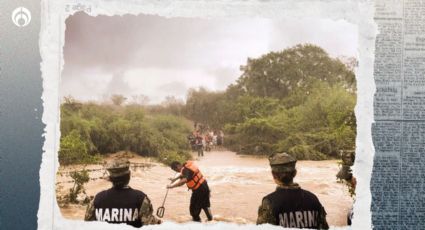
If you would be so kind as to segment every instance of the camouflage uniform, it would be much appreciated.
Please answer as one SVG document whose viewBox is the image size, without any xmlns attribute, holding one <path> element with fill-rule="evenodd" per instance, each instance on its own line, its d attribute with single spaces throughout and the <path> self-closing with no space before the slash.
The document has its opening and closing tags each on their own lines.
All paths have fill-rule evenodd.
<svg viewBox="0 0 425 230">
<path fill-rule="evenodd" d="M 112 188 L 104 191 L 97 194 L 95 199 L 93 199 L 89 205 L 86 210 L 85 219 L 87 221 L 94 221 L 99 220 L 96 214 L 96 206 L 95 202 L 97 197 L 104 195 L 110 191 L 109 194 L 113 191 L 119 196 L 115 198 L 125 200 L 129 198 L 124 195 L 119 195 L 126 193 L 135 194 L 139 195 L 139 196 L 135 196 L 136 200 L 133 200 L 138 211 L 138 218 L 136 218 L 140 223 L 135 225 L 133 222 L 120 220 L 122 223 L 126 222 L 137 227 L 143 225 L 160 224 L 161 220 L 157 219 L 153 214 L 153 208 L 150 199 L 142 192 L 138 190 L 135 190 L 126 185 L 124 187 L 117 189 Z M 109 173 L 110 178 L 114 178 L 118 177 L 123 176 L 130 173 L 129 168 L 130 164 L 128 160 L 119 159 L 114 161 L 106 167 Z M 110 196 L 106 198 L 107 199 L 111 199 Z M 123 209 L 123 206 L 118 207 Z M 136 199 L 140 196 L 139 200 Z M 120 217 L 122 218 L 122 214 Z M 117 221 L 114 222 L 117 223 Z"/>
<path fill-rule="evenodd" d="M 326 213 L 315 195 L 305 190 L 301 189 L 299 185 L 295 183 L 288 184 L 284 184 L 279 181 L 275 180 L 278 185 L 276 191 L 263 198 L 261 205 L 259 206 L 258 213 L 257 224 L 265 224 L 280 225 L 285 227 L 308 228 L 328 229 L 329 227 L 326 220 Z M 296 159 L 285 153 L 278 153 L 270 156 L 269 161 L 273 172 L 284 173 L 294 172 L 295 170 Z M 309 217 L 309 211 L 311 215 Z M 301 198 L 304 200 L 299 200 Z"/>
</svg>

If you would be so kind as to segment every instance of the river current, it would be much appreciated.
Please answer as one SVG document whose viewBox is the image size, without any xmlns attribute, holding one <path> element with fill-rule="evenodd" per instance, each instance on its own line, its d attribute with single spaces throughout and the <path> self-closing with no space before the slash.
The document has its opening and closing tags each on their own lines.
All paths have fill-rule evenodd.
<svg viewBox="0 0 425 230">
<path fill-rule="evenodd" d="M 211 190 L 211 208 L 215 221 L 235 222 L 240 224 L 255 223 L 259 206 L 263 197 L 275 190 L 276 186 L 272 178 L 267 158 L 251 156 L 242 156 L 229 151 L 212 151 L 204 153 L 204 157 L 196 160 L 197 165 L 206 177 Z M 345 185 L 338 183 L 335 176 L 339 169 L 336 159 L 325 161 L 297 161 L 297 175 L 294 180 L 303 188 L 316 194 L 328 214 L 326 219 L 331 226 L 346 226 L 346 215 L 353 202 Z M 143 168 L 138 167 L 132 168 L 130 187 L 141 190 L 147 194 L 151 200 L 155 210 L 161 205 L 166 191 L 167 178 L 171 177 L 175 174 L 171 169 L 150 159 L 134 155 L 130 160 L 133 163 L 150 163 L 153 167 Z M 191 192 L 183 186 L 170 190 L 165 205 L 165 212 L 164 221 L 185 222 L 192 220 L 189 214 L 189 204 Z M 104 179 L 95 179 L 85 184 L 86 192 L 89 196 L 94 196 L 97 192 L 110 188 L 110 182 Z M 78 219 L 84 219 L 85 206 L 79 205 L 70 205 L 61 209 L 61 213 L 65 218 Z M 57 179 L 57 190 L 62 196 L 72 185 L 68 176 L 59 173 Z M 92 178 L 102 177 L 103 169 L 89 173 Z M 59 172 L 70 171 L 80 166 L 60 167 Z M 91 165 L 85 168 L 94 169 L 102 166 Z M 114 155 L 104 159 L 109 161 Z M 201 218 L 207 220 L 202 212 Z"/>
</svg>

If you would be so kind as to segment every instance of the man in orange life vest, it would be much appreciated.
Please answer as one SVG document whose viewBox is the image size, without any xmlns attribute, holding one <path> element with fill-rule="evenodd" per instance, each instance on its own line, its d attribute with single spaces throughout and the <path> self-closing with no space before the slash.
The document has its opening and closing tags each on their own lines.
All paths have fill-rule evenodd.
<svg viewBox="0 0 425 230">
<path fill-rule="evenodd" d="M 192 190 L 192 194 L 190 202 L 190 213 L 192 217 L 193 221 L 197 221 L 200 222 L 201 220 L 200 216 L 201 210 L 204 210 L 209 222 L 213 219 L 210 208 L 210 190 L 208 186 L 207 181 L 193 161 L 188 161 L 183 164 L 179 162 L 175 161 L 171 165 L 171 169 L 179 173 L 176 177 L 170 179 L 172 183 L 166 187 L 169 189 L 181 186 L 186 184 L 188 188 Z"/>
</svg>

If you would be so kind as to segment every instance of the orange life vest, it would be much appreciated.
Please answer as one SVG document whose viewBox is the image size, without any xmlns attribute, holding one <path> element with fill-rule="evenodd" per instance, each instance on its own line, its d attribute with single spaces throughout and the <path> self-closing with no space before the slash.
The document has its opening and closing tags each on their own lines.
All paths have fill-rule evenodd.
<svg viewBox="0 0 425 230">
<path fill-rule="evenodd" d="M 189 180 L 186 183 L 186 184 L 189 190 L 190 189 L 195 190 L 199 188 L 199 187 L 205 180 L 204 176 L 202 174 L 199 169 L 194 163 L 193 161 L 188 161 L 182 166 L 184 166 L 181 171 L 182 174 L 184 168 L 186 168 L 193 172 L 193 177 Z"/>
</svg>

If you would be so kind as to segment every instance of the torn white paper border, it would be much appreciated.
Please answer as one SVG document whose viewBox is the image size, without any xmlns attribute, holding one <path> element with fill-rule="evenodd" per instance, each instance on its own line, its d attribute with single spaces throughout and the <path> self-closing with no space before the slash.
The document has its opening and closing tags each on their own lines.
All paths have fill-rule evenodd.
<svg viewBox="0 0 425 230">
<path fill-rule="evenodd" d="M 60 106 L 59 89 L 60 75 L 64 62 L 62 53 L 63 49 L 65 28 L 65 19 L 77 10 L 84 10 L 91 16 L 101 15 L 146 14 L 168 17 L 224 18 L 237 18 L 256 17 L 277 19 L 288 17 L 296 18 L 309 17 L 318 17 L 336 20 L 345 20 L 350 23 L 358 25 L 359 38 L 359 66 L 356 71 L 357 85 L 357 104 L 355 110 L 357 121 L 356 160 L 354 167 L 354 174 L 357 179 L 356 196 L 352 229 L 372 229 L 370 208 L 371 202 L 370 184 L 373 162 L 374 151 L 371 132 L 371 125 L 373 121 L 373 98 L 375 90 L 373 74 L 374 49 L 376 33 L 376 27 L 373 19 L 374 11 L 374 2 L 369 0 L 289 0 L 282 1 L 274 0 L 255 1 L 251 0 L 218 0 L 212 1 L 178 0 L 106 0 L 102 1 L 98 0 L 43 0 L 40 38 L 40 49 L 42 60 L 41 67 L 43 83 L 43 92 L 42 96 L 44 109 L 42 120 L 46 125 L 42 161 L 40 172 L 40 202 L 38 214 L 38 229 L 134 229 L 126 225 L 115 225 L 99 222 L 74 221 L 63 218 L 56 201 L 55 178 L 59 165 L 57 155 L 59 147 L 60 132 L 59 125 L 59 110 Z M 268 225 L 240 225 L 229 223 L 203 224 L 195 223 L 179 224 L 168 222 L 160 225 L 150 226 L 145 226 L 144 229 L 193 229 L 197 228 L 222 229 L 237 229 L 241 228 L 256 229 L 280 229 L 279 227 Z M 75 7 L 70 9 L 70 5 Z"/>
</svg>

